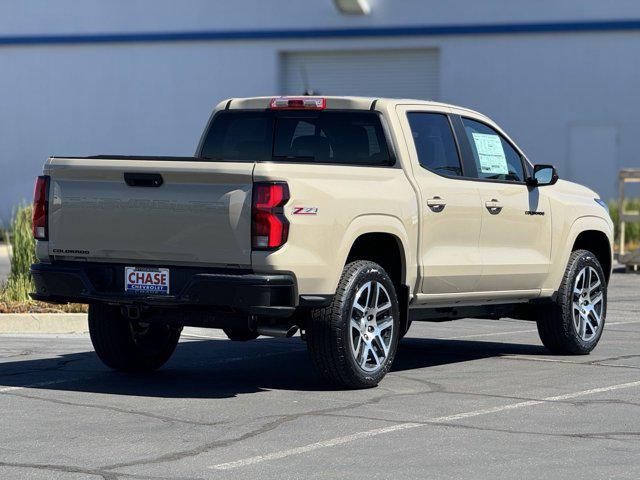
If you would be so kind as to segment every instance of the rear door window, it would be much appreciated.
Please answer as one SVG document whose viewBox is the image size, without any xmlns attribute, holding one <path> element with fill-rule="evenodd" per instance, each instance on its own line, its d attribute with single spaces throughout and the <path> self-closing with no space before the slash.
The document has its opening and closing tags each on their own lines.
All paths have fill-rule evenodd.
<svg viewBox="0 0 640 480">
<path fill-rule="evenodd" d="M 447 176 L 463 176 L 462 168 L 451 126 L 447 116 L 443 114 L 420 112 L 409 112 L 407 115 L 411 130 L 416 153 L 421 166 L 433 172 Z"/>
<path fill-rule="evenodd" d="M 379 115 L 371 112 L 331 111 L 316 112 L 292 111 L 283 112 L 261 111 L 226 111 L 218 114 L 213 120 L 203 143 L 201 156 L 212 160 L 261 161 L 265 160 L 356 165 L 389 165 L 393 163 Z"/>
</svg>

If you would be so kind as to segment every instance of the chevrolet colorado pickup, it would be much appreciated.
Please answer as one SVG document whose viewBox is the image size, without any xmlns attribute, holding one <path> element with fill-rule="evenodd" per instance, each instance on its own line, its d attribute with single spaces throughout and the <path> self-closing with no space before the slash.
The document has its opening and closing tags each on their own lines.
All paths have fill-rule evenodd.
<svg viewBox="0 0 640 480">
<path fill-rule="evenodd" d="M 30 268 L 36 287 L 32 298 L 47 302 L 77 302 L 89 304 L 89 333 L 98 356 L 109 367 L 124 371 L 149 371 L 163 366 L 175 349 L 183 326 L 222 328 L 231 340 L 244 341 L 263 335 L 291 336 L 299 329 L 319 373 L 332 383 L 351 388 L 376 386 L 392 366 L 399 342 L 413 321 L 440 321 L 461 318 L 515 318 L 536 321 L 542 342 L 552 353 L 587 354 L 598 344 L 605 324 L 608 282 L 612 266 L 613 224 L 598 194 L 582 186 L 559 179 L 551 165 L 532 165 L 514 141 L 485 115 L 461 107 L 426 101 L 345 97 L 232 98 L 216 106 L 193 157 L 94 156 L 82 158 L 50 157 L 36 183 L 33 225 L 38 261 Z"/>
</svg>

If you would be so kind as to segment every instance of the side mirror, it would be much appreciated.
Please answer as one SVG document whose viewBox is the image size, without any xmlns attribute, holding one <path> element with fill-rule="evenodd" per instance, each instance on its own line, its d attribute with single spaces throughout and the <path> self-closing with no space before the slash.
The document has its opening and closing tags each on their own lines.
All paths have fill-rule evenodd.
<svg viewBox="0 0 640 480">
<path fill-rule="evenodd" d="M 555 168 L 551 165 L 535 165 L 532 177 L 529 178 L 527 183 L 531 186 L 541 186 L 552 185 L 556 183 L 559 177 Z"/>
</svg>

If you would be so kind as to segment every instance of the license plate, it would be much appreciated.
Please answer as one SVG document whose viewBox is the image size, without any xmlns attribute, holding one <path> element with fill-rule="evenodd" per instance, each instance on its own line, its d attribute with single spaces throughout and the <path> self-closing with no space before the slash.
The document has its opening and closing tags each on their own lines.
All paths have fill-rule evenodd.
<svg viewBox="0 0 640 480">
<path fill-rule="evenodd" d="M 125 267 L 125 292 L 159 294 L 169 294 L 169 269 L 165 268 L 133 267 Z"/>
</svg>

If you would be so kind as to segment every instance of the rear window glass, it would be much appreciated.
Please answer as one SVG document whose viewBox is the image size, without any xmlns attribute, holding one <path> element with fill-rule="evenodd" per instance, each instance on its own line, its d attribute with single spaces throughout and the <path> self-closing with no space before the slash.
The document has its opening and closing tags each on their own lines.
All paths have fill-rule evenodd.
<svg viewBox="0 0 640 480">
<path fill-rule="evenodd" d="M 201 156 L 214 160 L 227 160 L 232 161 L 236 160 L 251 161 L 266 160 L 271 158 L 272 152 L 273 130 L 273 117 L 266 112 L 224 112 L 215 116 L 210 126 L 202 148 Z"/>
<path fill-rule="evenodd" d="M 391 163 L 390 156 L 383 129 L 378 114 L 366 112 L 301 112 L 243 111 L 226 111 L 218 114 L 214 119 L 205 138 L 200 156 L 213 160 L 222 161 L 263 161 L 268 160 L 319 163 L 330 163 L 360 165 L 387 165 Z"/>
</svg>

